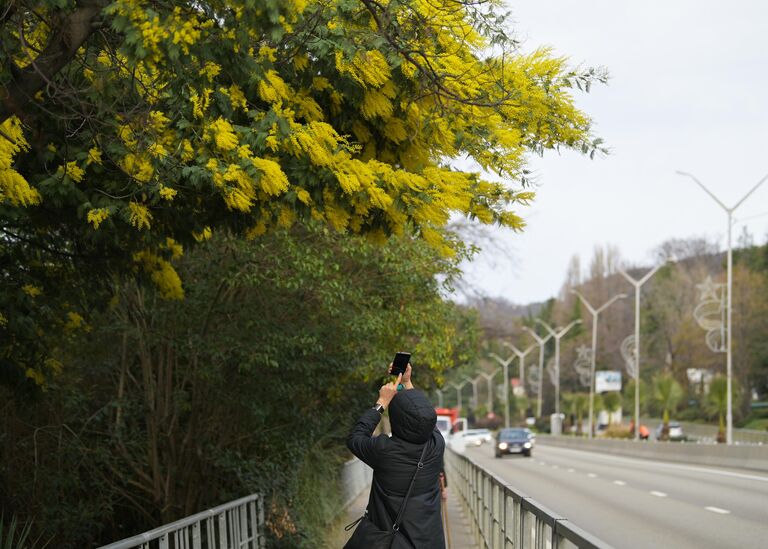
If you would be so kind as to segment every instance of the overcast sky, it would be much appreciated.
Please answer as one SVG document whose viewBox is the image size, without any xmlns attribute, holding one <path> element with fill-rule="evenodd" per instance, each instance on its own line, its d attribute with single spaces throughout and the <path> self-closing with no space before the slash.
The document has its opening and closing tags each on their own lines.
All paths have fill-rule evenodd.
<svg viewBox="0 0 768 549">
<path fill-rule="evenodd" d="M 578 254 L 586 267 L 596 244 L 611 244 L 619 247 L 625 260 L 638 264 L 651 262 L 651 250 L 667 239 L 701 236 L 717 239 L 725 247 L 726 213 L 690 180 L 675 174 L 676 169 L 693 173 L 730 207 L 768 172 L 768 1 L 671 0 L 635 2 L 611 0 L 568 1 L 564 0 L 510 0 L 516 31 L 527 51 L 546 44 L 576 64 L 605 66 L 612 76 L 609 84 L 577 96 L 577 104 L 594 119 L 596 133 L 605 139 L 612 152 L 608 157 L 592 160 L 570 152 L 530 158 L 540 186 L 533 206 L 519 210 L 529 223 L 523 234 L 494 230 L 506 253 L 491 248 L 466 268 L 466 280 L 486 295 L 501 296 L 519 303 L 548 299 L 560 290 L 571 255 Z M 736 236 L 746 224 L 758 244 L 767 241 L 768 215 L 768 181 L 734 215 L 748 219 L 734 229 Z"/>
</svg>

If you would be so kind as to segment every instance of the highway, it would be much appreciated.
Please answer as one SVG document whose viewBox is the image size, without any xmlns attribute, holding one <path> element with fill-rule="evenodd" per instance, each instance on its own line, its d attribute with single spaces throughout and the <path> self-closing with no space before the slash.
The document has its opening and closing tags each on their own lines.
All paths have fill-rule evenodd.
<svg viewBox="0 0 768 549">
<path fill-rule="evenodd" d="M 539 441 L 531 458 L 514 455 L 495 459 L 492 444 L 467 449 L 466 455 L 483 467 L 498 475 L 515 488 L 572 521 L 578 526 L 617 548 L 673 548 L 677 549 L 730 548 L 767 548 L 768 544 L 768 475 L 749 471 L 661 462 L 546 446 Z"/>
</svg>

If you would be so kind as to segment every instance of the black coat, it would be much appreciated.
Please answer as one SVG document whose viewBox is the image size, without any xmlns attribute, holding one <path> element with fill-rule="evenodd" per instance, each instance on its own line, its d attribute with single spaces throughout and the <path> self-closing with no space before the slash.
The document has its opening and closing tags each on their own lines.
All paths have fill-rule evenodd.
<svg viewBox="0 0 768 549">
<path fill-rule="evenodd" d="M 391 529 L 416 467 L 423 448 L 427 445 L 423 467 L 419 472 L 403 516 L 400 532 L 417 549 L 445 549 L 445 543 L 441 515 L 441 493 L 439 483 L 439 475 L 442 470 L 445 445 L 443 437 L 435 428 L 436 417 L 433 406 L 420 391 L 408 390 L 397 394 L 390 405 L 389 411 L 393 434 L 391 438 L 385 435 L 373 437 L 373 433 L 381 418 L 380 413 L 370 408 L 360 418 L 352 429 L 347 439 L 347 446 L 354 455 L 373 468 L 373 480 L 367 509 L 369 519 L 381 530 Z"/>
</svg>

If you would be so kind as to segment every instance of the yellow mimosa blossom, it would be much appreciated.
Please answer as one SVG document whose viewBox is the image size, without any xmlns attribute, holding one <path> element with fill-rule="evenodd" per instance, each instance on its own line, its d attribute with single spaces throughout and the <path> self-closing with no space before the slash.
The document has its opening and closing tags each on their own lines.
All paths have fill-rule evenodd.
<svg viewBox="0 0 768 549">
<path fill-rule="evenodd" d="M 193 238 L 198 242 L 202 242 L 211 238 L 212 234 L 210 227 L 206 226 L 199 232 L 192 231 Z"/>
<path fill-rule="evenodd" d="M 78 166 L 76 161 L 66 162 L 66 164 L 58 167 L 57 174 L 61 177 L 68 176 L 71 180 L 77 183 L 81 182 L 84 176 L 85 172 L 83 169 Z"/>
<path fill-rule="evenodd" d="M 28 368 L 25 373 L 26 377 L 33 380 L 37 386 L 45 386 L 45 378 L 43 374 L 39 370 L 31 368 Z"/>
<path fill-rule="evenodd" d="M 143 228 L 149 229 L 151 225 L 152 216 L 148 209 L 145 205 L 132 201 L 129 204 L 129 218 L 130 224 L 140 230 L 145 229 Z"/>
<path fill-rule="evenodd" d="M 238 145 L 238 139 L 234 132 L 234 129 L 230 122 L 220 117 L 207 125 L 206 132 L 209 138 L 213 140 L 218 148 L 225 151 L 234 150 Z"/>
<path fill-rule="evenodd" d="M 271 62 L 275 62 L 277 58 L 276 59 L 276 55 L 277 49 L 265 45 L 259 48 L 258 55 L 262 60 L 267 60 Z"/>
<path fill-rule="evenodd" d="M 192 146 L 190 141 L 188 139 L 184 139 L 181 143 L 181 159 L 186 162 L 194 158 L 195 152 Z"/>
<path fill-rule="evenodd" d="M 20 122 L 17 117 L 13 116 L 4 121 L 0 126 L 0 204 L 8 202 L 14 206 L 28 206 L 41 203 L 40 193 L 28 183 L 26 179 L 13 168 L 14 156 L 28 149 L 28 144 L 23 134 Z"/>
<path fill-rule="evenodd" d="M 24 284 L 21 289 L 24 293 L 33 298 L 34 298 L 42 293 L 42 290 L 36 286 L 29 284 Z"/>
<path fill-rule="evenodd" d="M 221 71 L 221 66 L 215 63 L 211 62 L 207 62 L 204 66 L 199 72 L 200 76 L 205 76 L 209 82 L 213 82 L 215 78 Z"/>
<path fill-rule="evenodd" d="M 260 222 L 246 230 L 245 234 L 246 240 L 251 240 L 266 233 L 266 226 L 264 222 L 260 220 Z"/>
<path fill-rule="evenodd" d="M 147 183 L 152 180 L 155 172 L 154 167 L 151 160 L 145 156 L 128 153 L 119 163 L 120 167 L 130 176 L 140 183 Z"/>
<path fill-rule="evenodd" d="M 65 324 L 65 328 L 72 330 L 77 329 L 83 326 L 84 320 L 82 316 L 76 312 L 70 311 L 67 314 L 67 320 Z"/>
<path fill-rule="evenodd" d="M 193 106 L 193 115 L 197 118 L 203 118 L 210 103 L 210 97 L 213 92 L 213 90 L 209 88 L 205 88 L 201 97 L 197 92 L 193 91 L 190 94 L 190 100 Z"/>
<path fill-rule="evenodd" d="M 184 297 L 184 292 L 180 278 L 171 263 L 147 251 L 134 254 L 134 260 L 142 265 L 144 271 L 148 273 L 151 279 L 159 291 L 161 298 L 168 300 L 182 300 Z"/>
<path fill-rule="evenodd" d="M 98 229 L 101 223 L 106 220 L 109 215 L 109 210 L 105 208 L 99 208 L 95 209 L 91 209 L 87 214 L 87 222 L 93 225 L 94 229 Z"/>
<path fill-rule="evenodd" d="M 277 195 L 286 191 L 289 186 L 289 182 L 285 174 L 278 163 L 272 160 L 261 158 L 252 158 L 251 163 L 262 172 L 262 176 L 259 182 L 261 188 L 269 195 Z"/>
<path fill-rule="evenodd" d="M 165 243 L 162 248 L 166 249 L 171 252 L 172 259 L 177 259 L 183 256 L 183 246 L 177 242 L 173 238 L 167 237 Z"/>
<path fill-rule="evenodd" d="M 100 149 L 96 147 L 92 147 L 94 148 L 89 149 L 86 164 L 89 165 L 93 163 L 98 164 L 102 164 L 102 153 Z"/>
<path fill-rule="evenodd" d="M 305 189 L 301 188 L 297 188 L 297 196 L 298 200 L 304 204 L 308 205 L 310 203 L 311 199 L 309 192 Z"/>
<path fill-rule="evenodd" d="M 177 194 L 177 190 L 163 185 L 161 185 L 159 189 L 159 195 L 164 199 L 168 201 L 172 201 Z"/>
</svg>

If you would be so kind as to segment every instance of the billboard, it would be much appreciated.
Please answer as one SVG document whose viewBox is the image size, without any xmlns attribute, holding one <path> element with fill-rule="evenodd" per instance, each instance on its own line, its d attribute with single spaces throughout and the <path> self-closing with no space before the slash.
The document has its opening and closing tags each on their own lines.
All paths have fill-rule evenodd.
<svg viewBox="0 0 768 549">
<path fill-rule="evenodd" d="M 622 378 L 621 371 L 595 371 L 595 391 L 599 393 L 617 391 L 621 391 L 622 387 Z"/>
</svg>

